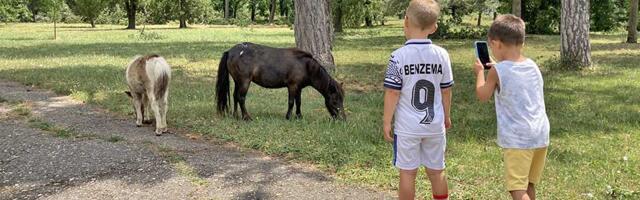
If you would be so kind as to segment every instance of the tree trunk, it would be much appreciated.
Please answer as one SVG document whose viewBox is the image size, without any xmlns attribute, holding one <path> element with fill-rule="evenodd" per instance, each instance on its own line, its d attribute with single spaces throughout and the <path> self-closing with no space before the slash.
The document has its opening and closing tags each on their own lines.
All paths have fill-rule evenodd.
<svg viewBox="0 0 640 200">
<path fill-rule="evenodd" d="M 497 17 L 497 12 L 493 12 L 493 19 L 494 21 Z"/>
<path fill-rule="evenodd" d="M 335 32 L 343 32 L 343 13 L 342 8 L 341 6 L 337 6 L 335 11 L 334 20 L 334 28 Z M 335 5 L 340 5 L 340 2 L 342 1 L 337 1 Z"/>
<path fill-rule="evenodd" d="M 638 20 L 638 12 L 639 0 L 631 0 L 631 3 L 629 12 L 628 31 L 627 43 L 637 43 L 637 36 L 638 30 L 637 32 Z"/>
<path fill-rule="evenodd" d="M 477 26 L 481 26 L 482 11 L 479 11 L 478 13 Z"/>
<path fill-rule="evenodd" d="M 229 19 L 230 14 L 229 11 L 229 0 L 224 0 L 224 17 L 225 19 Z"/>
<path fill-rule="evenodd" d="M 128 23 L 128 25 L 126 29 L 136 29 L 136 18 L 137 4 L 137 0 L 126 0 L 125 2 L 125 6 L 127 11 Z"/>
<path fill-rule="evenodd" d="M 371 16 L 367 15 L 365 18 L 365 23 L 366 27 L 371 27 L 373 26 L 373 22 L 371 18 Z"/>
<path fill-rule="evenodd" d="M 285 17 L 286 17 L 288 13 L 287 14 L 286 4 L 286 0 L 281 0 L 279 1 L 280 7 L 280 16 Z"/>
<path fill-rule="evenodd" d="M 256 4 L 255 0 L 251 0 L 251 21 L 254 22 L 255 22 L 256 16 Z"/>
<path fill-rule="evenodd" d="M 185 17 L 181 17 L 180 20 L 180 24 L 179 28 L 183 29 L 181 28 L 187 28 L 187 24 L 185 19 L 183 18 Z"/>
<path fill-rule="evenodd" d="M 270 7 L 269 23 L 272 24 L 273 24 L 275 15 L 276 5 L 276 0 L 271 0 Z"/>
<path fill-rule="evenodd" d="M 589 8 L 589 0 L 562 0 L 561 23 L 561 64 L 565 67 L 577 69 L 591 66 L 591 57 L 590 53 L 591 49 L 589 39 L 590 19 Z"/>
<path fill-rule="evenodd" d="M 522 17 L 521 8 L 521 0 L 512 0 L 512 14 L 513 14 L 519 17 Z"/>
<path fill-rule="evenodd" d="M 185 4 L 186 4 L 185 0 L 180 0 L 178 1 L 179 5 L 180 14 L 179 19 L 180 23 L 179 27 L 180 29 L 185 28 L 187 28 L 187 22 L 186 24 L 187 17 L 187 13 L 188 9 Z"/>
<path fill-rule="evenodd" d="M 318 0 L 314 1 L 306 0 L 295 0 L 294 4 L 295 8 L 295 19 L 294 28 L 296 43 L 297 47 L 312 54 L 324 67 L 330 71 L 335 69 L 334 59 L 332 53 L 333 28 L 331 24 L 331 17 L 329 0 Z"/>
<path fill-rule="evenodd" d="M 90 23 L 92 28 L 96 28 L 95 23 L 95 19 L 90 19 Z"/>
</svg>

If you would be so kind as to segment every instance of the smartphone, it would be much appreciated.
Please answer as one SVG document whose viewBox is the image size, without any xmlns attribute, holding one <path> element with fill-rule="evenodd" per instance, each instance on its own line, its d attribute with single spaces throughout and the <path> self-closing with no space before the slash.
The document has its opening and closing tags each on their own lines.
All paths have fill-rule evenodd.
<svg viewBox="0 0 640 200">
<path fill-rule="evenodd" d="M 487 70 L 491 68 L 491 67 L 487 65 L 487 64 L 491 62 L 491 58 L 490 58 L 488 49 L 488 45 L 486 41 L 476 41 L 475 43 L 476 55 L 483 65 L 485 70 Z"/>
</svg>

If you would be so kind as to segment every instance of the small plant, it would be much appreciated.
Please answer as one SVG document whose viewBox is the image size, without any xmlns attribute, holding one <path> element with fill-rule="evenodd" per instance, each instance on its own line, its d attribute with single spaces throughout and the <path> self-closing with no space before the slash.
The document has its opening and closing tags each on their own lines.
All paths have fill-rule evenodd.
<svg viewBox="0 0 640 200">
<path fill-rule="evenodd" d="M 109 137 L 107 140 L 108 142 L 115 143 L 119 142 L 124 140 L 124 138 L 120 136 L 112 135 L 114 136 Z"/>
<path fill-rule="evenodd" d="M 9 113 L 15 116 L 22 117 L 27 117 L 31 115 L 31 109 L 29 105 L 24 103 L 23 103 L 14 107 Z"/>
</svg>

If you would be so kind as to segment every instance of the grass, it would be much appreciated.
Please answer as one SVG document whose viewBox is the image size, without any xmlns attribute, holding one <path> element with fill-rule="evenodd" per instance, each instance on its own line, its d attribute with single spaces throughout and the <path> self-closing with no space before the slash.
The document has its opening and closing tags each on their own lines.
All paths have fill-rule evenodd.
<svg viewBox="0 0 640 200">
<path fill-rule="evenodd" d="M 79 134 L 72 131 L 72 130 L 61 127 L 55 125 L 40 119 L 33 117 L 28 120 L 28 122 L 29 126 L 33 128 L 38 128 L 38 129 L 52 133 L 55 137 L 67 139 L 70 139 L 85 138 L 89 136 Z"/>
<path fill-rule="evenodd" d="M 347 95 L 345 104 L 349 118 L 348 122 L 332 121 L 324 109 L 321 95 L 308 87 L 302 96 L 304 120 L 285 121 L 287 94 L 285 89 L 269 90 L 252 85 L 247 100 L 247 106 L 255 120 L 249 123 L 216 115 L 214 108 L 214 78 L 221 53 L 237 43 L 247 41 L 280 47 L 295 46 L 293 32 L 287 28 L 241 28 L 196 26 L 185 30 L 175 29 L 171 26 L 148 26 L 147 31 L 158 33 L 160 40 L 142 40 L 129 36 L 139 32 L 123 30 L 121 26 L 101 26 L 93 30 L 84 25 L 62 25 L 58 40 L 51 40 L 51 26 L 47 24 L 14 24 L 0 25 L 0 77 L 53 90 L 125 115 L 133 116 L 133 111 L 125 94 L 124 66 L 135 54 L 158 53 L 172 63 L 173 77 L 171 84 L 168 119 L 169 125 L 213 136 L 270 154 L 312 164 L 337 176 L 342 183 L 364 185 L 383 190 L 397 188 L 397 171 L 391 164 L 392 153 L 391 145 L 383 141 L 381 132 L 382 100 L 382 80 L 389 54 L 404 43 L 399 21 L 392 21 L 389 26 L 367 29 L 348 29 L 336 37 L 334 55 L 339 69 L 333 76 L 346 83 Z M 557 68 L 560 40 L 558 36 L 529 35 L 527 39 L 526 54 L 542 66 L 545 80 L 545 99 L 551 124 L 551 144 L 542 183 L 539 188 L 541 199 L 625 199 L 640 198 L 640 119 L 640 68 L 640 46 L 636 44 L 622 44 L 625 34 L 592 34 L 594 69 L 576 71 L 550 70 Z M 452 58 L 454 77 L 453 127 L 448 133 L 447 167 L 453 199 L 504 199 L 508 197 L 503 185 L 501 152 L 496 143 L 496 122 L 493 104 L 478 104 L 473 93 L 474 79 L 470 65 L 474 58 L 471 40 L 438 40 L 434 41 L 448 50 Z M 428 184 L 422 172 L 418 192 L 425 197 L 429 197 Z M 181 163 L 179 157 L 172 163 Z"/>
</svg>

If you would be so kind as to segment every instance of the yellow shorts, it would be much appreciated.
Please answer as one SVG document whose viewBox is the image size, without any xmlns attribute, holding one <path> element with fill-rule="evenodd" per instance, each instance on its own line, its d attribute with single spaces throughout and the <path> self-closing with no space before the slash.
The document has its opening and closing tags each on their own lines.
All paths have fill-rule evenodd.
<svg viewBox="0 0 640 200">
<path fill-rule="evenodd" d="M 531 183 L 535 185 L 539 184 L 546 159 L 547 147 L 534 149 L 503 149 L 505 174 L 506 184 L 508 191 L 527 190 L 528 184 Z"/>
</svg>

